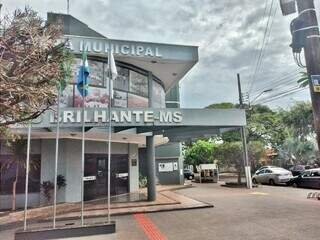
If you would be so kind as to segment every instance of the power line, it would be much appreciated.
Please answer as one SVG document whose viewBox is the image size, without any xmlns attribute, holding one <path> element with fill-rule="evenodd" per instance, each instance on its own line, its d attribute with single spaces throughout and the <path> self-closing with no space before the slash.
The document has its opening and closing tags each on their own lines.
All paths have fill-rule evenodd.
<svg viewBox="0 0 320 240">
<path fill-rule="evenodd" d="M 261 68 L 264 56 L 265 56 L 265 52 L 269 44 L 270 40 L 270 38 L 274 22 L 276 13 L 277 13 L 278 7 L 278 5 L 276 5 L 276 6 L 273 13 L 272 17 L 272 21 L 270 27 L 267 38 L 265 45 L 262 51 L 262 55 L 260 63 L 258 69 L 257 74 L 257 76 L 259 72 L 263 72 L 263 68 Z"/>
<path fill-rule="evenodd" d="M 271 100 L 279 98 L 287 95 L 291 93 L 305 89 L 306 88 L 302 88 L 298 86 L 294 86 L 296 87 L 292 87 L 289 89 L 284 90 L 286 91 L 279 92 L 273 95 L 265 97 L 265 98 L 260 99 L 255 103 L 263 103 L 261 102 L 265 103 L 270 101 Z"/>
<path fill-rule="evenodd" d="M 259 53 L 254 54 L 256 53 L 253 53 L 250 58 L 252 58 L 252 63 L 251 61 L 250 66 L 252 65 L 254 66 L 256 58 L 257 58 L 258 54 Z M 264 19 L 266 16 L 268 5 L 268 0 L 265 0 L 265 2 L 264 11 L 262 19 Z M 250 88 L 252 80 L 252 74 L 250 80 L 249 78 L 248 87 L 249 87 L 248 89 Z M 260 46 L 260 45 L 261 44 L 257 45 Z"/>
<path fill-rule="evenodd" d="M 249 93 L 251 92 L 253 83 L 256 78 L 256 74 L 257 74 L 258 67 L 260 63 L 262 55 L 262 52 L 264 48 L 268 31 L 270 20 L 272 12 L 274 1 L 275 0 L 272 0 L 268 15 L 268 17 L 266 25 L 264 32 L 262 43 L 258 56 L 258 57 L 255 68 L 254 72 L 251 79 L 251 83 L 249 87 Z"/>
<path fill-rule="evenodd" d="M 290 84 L 294 84 L 298 85 L 297 80 L 298 75 L 291 75 L 293 76 L 289 76 L 281 80 L 277 80 L 277 81 L 271 84 L 269 84 L 260 89 L 255 91 L 255 93 L 260 93 L 260 92 L 270 88 L 273 89 L 277 88 L 281 86 L 286 85 L 292 83 Z"/>
<path fill-rule="evenodd" d="M 291 92 L 284 93 L 284 94 L 277 97 L 272 98 L 268 100 L 265 100 L 262 102 L 266 103 L 280 99 L 284 97 L 288 97 L 286 96 L 291 95 L 298 92 L 305 90 L 307 87 L 301 88 L 300 87 L 296 89 L 291 91 Z"/>
<path fill-rule="evenodd" d="M 274 88 L 278 86 L 285 84 L 283 83 L 288 83 L 294 80 L 293 77 L 298 77 L 298 71 L 294 71 L 296 72 L 289 72 L 279 77 L 273 79 L 269 81 L 267 81 L 267 83 L 262 85 L 257 89 L 254 90 L 256 91 L 252 94 L 249 95 L 252 95 L 259 94 L 263 91 L 267 89 Z"/>
</svg>

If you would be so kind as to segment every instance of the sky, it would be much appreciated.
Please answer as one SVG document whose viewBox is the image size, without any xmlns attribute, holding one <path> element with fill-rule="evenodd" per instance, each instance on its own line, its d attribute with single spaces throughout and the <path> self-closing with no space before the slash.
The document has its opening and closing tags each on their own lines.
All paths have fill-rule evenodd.
<svg viewBox="0 0 320 240">
<path fill-rule="evenodd" d="M 297 87 L 297 80 L 301 71 L 306 71 L 295 64 L 290 47 L 291 37 L 289 26 L 291 21 L 297 14 L 282 16 L 278 0 L 174 0 L 168 1 L 156 0 L 70 0 L 70 14 L 89 25 L 93 29 L 110 38 L 119 39 L 199 46 L 199 61 L 180 82 L 181 98 L 181 106 L 187 108 L 202 108 L 214 103 L 225 102 L 238 103 L 237 72 L 240 74 L 245 99 L 248 95 L 252 103 L 266 104 L 273 108 L 286 108 L 290 106 L 296 101 L 306 101 L 310 99 L 309 89 L 301 90 L 288 96 L 271 101 L 280 93 L 286 92 Z M 9 13 L 18 8 L 22 8 L 26 5 L 30 6 L 45 19 L 47 11 L 66 13 L 67 5 L 67 0 L 0 0 L 3 4 L 2 14 Z M 319 1 L 315 1 L 318 16 L 320 11 Z M 261 52 L 261 64 L 257 64 L 257 59 Z M 266 35 L 266 28 L 267 22 L 269 27 Z M 264 50 L 260 52 L 262 44 Z"/>
</svg>

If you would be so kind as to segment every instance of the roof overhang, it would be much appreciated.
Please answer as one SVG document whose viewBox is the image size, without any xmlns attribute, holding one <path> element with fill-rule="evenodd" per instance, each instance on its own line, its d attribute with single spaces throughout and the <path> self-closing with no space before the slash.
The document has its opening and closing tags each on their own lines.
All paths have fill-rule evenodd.
<svg viewBox="0 0 320 240">
<path fill-rule="evenodd" d="M 119 40 L 106 38 L 78 36 L 72 35 L 65 35 L 65 38 L 69 40 L 69 46 L 72 51 L 77 54 L 81 54 L 85 48 L 89 56 L 95 56 L 105 58 L 107 57 L 110 45 L 114 55 L 115 60 L 133 65 L 147 71 L 151 71 L 157 78 L 161 80 L 166 91 L 167 91 L 182 79 L 185 75 L 198 61 L 198 46 L 190 46 L 166 44 L 159 43 Z"/>
</svg>

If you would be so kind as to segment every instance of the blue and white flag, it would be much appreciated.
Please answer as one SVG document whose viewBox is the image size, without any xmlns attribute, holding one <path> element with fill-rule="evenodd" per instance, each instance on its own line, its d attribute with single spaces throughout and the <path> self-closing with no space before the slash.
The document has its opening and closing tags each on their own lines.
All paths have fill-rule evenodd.
<svg viewBox="0 0 320 240">
<path fill-rule="evenodd" d="M 82 55 L 82 59 L 78 74 L 77 81 L 77 88 L 82 97 L 84 97 L 88 95 L 89 79 L 89 67 L 87 57 L 87 53 L 84 51 Z"/>
</svg>

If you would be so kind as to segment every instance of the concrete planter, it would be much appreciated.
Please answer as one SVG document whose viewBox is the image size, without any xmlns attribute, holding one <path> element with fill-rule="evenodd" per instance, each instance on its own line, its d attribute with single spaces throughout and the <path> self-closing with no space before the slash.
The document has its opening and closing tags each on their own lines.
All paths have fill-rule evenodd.
<svg viewBox="0 0 320 240">
<path fill-rule="evenodd" d="M 53 229 L 40 229 L 36 230 L 18 231 L 15 234 L 15 240 L 37 240 L 58 239 L 70 239 L 74 240 L 79 239 L 84 239 L 88 240 L 93 239 L 113 239 L 112 236 L 116 230 L 115 226 L 115 222 L 111 222 L 105 224 L 93 225 L 65 227 Z"/>
</svg>

